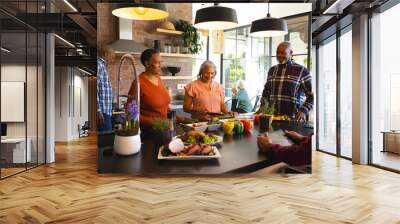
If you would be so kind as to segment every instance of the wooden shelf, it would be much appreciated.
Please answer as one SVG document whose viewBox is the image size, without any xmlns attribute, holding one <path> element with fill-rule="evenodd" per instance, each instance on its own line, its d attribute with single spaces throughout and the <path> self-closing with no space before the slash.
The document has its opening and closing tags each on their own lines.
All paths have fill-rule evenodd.
<svg viewBox="0 0 400 224">
<path fill-rule="evenodd" d="M 170 30 L 159 28 L 158 29 L 157 27 L 156 32 L 170 35 L 182 35 L 183 33 L 182 31 Z"/>
<path fill-rule="evenodd" d="M 160 76 L 162 80 L 191 80 L 194 78 L 191 76 Z"/>
<path fill-rule="evenodd" d="M 187 58 L 191 58 L 194 56 L 191 54 L 186 54 L 170 53 L 165 53 L 161 52 L 160 54 L 161 56 L 170 57 L 180 57 Z"/>
<path fill-rule="evenodd" d="M 164 57 L 174 57 L 187 58 L 191 58 L 194 56 L 191 54 L 186 54 L 170 53 L 165 53 L 161 52 L 160 55 Z M 141 53 L 142 52 L 121 52 L 117 51 L 114 53 L 118 55 L 126 54 L 139 55 L 140 57 Z"/>
</svg>

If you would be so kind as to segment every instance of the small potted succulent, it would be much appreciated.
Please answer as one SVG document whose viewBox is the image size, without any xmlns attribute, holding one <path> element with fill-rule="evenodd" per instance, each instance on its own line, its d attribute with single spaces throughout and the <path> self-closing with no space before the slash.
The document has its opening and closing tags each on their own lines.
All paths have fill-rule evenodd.
<svg viewBox="0 0 400 224">
<path fill-rule="evenodd" d="M 166 144 L 170 142 L 172 138 L 172 134 L 170 131 L 170 122 L 168 119 L 162 118 L 156 118 L 153 120 L 152 127 L 155 133 L 155 140 L 158 144 L 162 145 Z"/>
<path fill-rule="evenodd" d="M 115 118 L 116 122 L 123 126 L 118 130 L 117 129 L 114 141 L 114 149 L 117 154 L 124 155 L 130 155 L 135 154 L 139 152 L 141 147 L 140 131 L 139 124 L 139 109 L 137 104 L 135 100 L 126 103 L 124 107 L 124 113 L 119 115 Z"/>
<path fill-rule="evenodd" d="M 269 104 L 266 100 L 264 104 L 262 107 L 260 107 L 259 113 L 260 111 L 259 122 L 259 132 L 261 133 L 265 132 L 269 130 L 273 120 L 273 117 L 276 111 L 275 106 L 276 105 L 269 105 Z"/>
</svg>

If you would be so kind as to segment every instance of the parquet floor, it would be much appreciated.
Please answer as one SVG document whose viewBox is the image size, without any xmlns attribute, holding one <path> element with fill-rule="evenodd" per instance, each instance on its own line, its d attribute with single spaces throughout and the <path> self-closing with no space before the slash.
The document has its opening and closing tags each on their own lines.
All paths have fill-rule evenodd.
<svg viewBox="0 0 400 224">
<path fill-rule="evenodd" d="M 248 175 L 240 177 L 216 178 L 205 177 L 181 178 L 156 178 L 134 177 L 122 175 L 97 175 L 96 170 L 96 150 L 94 137 L 67 144 L 57 144 L 57 163 L 43 166 L 4 180 L 0 182 L 0 223 L 174 223 L 213 223 L 217 224 L 234 223 L 381 223 L 400 223 L 400 175 L 367 166 L 352 165 L 350 161 L 340 159 L 321 153 L 313 153 L 313 174 L 284 176 L 276 175 L 262 176 L 262 170 L 259 177 Z"/>
</svg>

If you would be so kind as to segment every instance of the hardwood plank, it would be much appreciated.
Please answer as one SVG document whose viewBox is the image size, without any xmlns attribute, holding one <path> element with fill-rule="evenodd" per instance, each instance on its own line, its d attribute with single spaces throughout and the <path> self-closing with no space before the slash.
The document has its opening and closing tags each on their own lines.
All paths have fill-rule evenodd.
<svg viewBox="0 0 400 224">
<path fill-rule="evenodd" d="M 157 178 L 133 177 L 125 175 L 97 174 L 96 167 L 96 138 L 92 136 L 67 143 L 56 143 L 56 163 L 40 167 L 0 181 L 0 223 L 154 223 L 400 223 L 400 199 L 400 179 L 398 174 L 368 166 L 356 165 L 348 161 L 318 152 L 313 152 L 313 173 L 309 175 L 289 175 L 267 174 L 262 171 L 238 177 L 189 177 L 181 178 L 173 177 Z"/>
</svg>

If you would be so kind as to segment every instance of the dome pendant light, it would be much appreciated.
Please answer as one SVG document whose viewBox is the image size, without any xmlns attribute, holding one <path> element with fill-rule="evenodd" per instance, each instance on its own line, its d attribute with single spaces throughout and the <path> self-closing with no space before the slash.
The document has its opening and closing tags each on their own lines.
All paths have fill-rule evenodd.
<svg viewBox="0 0 400 224">
<path fill-rule="evenodd" d="M 251 25 L 250 34 L 251 36 L 258 37 L 268 37 L 283 36 L 287 34 L 288 32 L 287 23 L 284 19 L 276 18 L 271 17 L 269 11 L 270 7 L 268 1 L 268 12 L 267 17 L 257 20 L 253 21 Z"/>
<path fill-rule="evenodd" d="M 121 18 L 135 20 L 159 20 L 167 18 L 170 14 L 167 12 L 165 4 L 161 3 L 148 3 L 144 4 L 140 3 L 133 3 L 131 4 L 122 4 L 117 8 L 112 11 L 113 15 Z"/>
<path fill-rule="evenodd" d="M 196 11 L 195 22 L 194 26 L 199 29 L 220 30 L 230 29 L 238 26 L 237 14 L 235 10 L 231 8 L 220 6 L 215 2 L 214 5 L 210 7 L 203 8 Z"/>
</svg>

